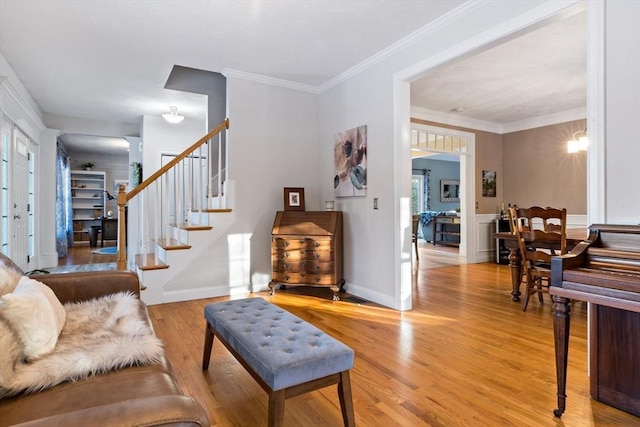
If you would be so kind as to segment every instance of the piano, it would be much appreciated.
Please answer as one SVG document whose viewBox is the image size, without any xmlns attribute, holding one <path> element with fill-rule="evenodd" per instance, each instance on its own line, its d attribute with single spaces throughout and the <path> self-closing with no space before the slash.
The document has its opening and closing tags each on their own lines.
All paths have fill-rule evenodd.
<svg viewBox="0 0 640 427">
<path fill-rule="evenodd" d="M 640 225 L 616 225 L 596 224 L 590 226 L 587 240 L 580 242 L 569 254 L 553 257 L 551 263 L 551 281 L 549 291 L 553 299 L 554 340 L 556 360 L 558 408 L 554 410 L 554 415 L 559 418 L 566 409 L 566 384 L 570 320 L 570 300 L 590 302 L 589 311 L 590 391 L 592 398 L 640 417 Z"/>
</svg>

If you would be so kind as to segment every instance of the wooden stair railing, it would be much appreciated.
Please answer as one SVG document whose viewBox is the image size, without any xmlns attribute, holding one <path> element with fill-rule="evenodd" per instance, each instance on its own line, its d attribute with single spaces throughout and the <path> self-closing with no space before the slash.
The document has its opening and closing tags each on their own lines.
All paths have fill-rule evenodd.
<svg viewBox="0 0 640 427">
<path fill-rule="evenodd" d="M 127 268 L 127 258 L 125 245 L 127 240 L 126 235 L 127 226 L 126 223 L 125 208 L 127 203 L 139 195 L 151 185 L 160 183 L 160 178 L 166 177 L 168 173 L 181 164 L 186 159 L 191 158 L 193 164 L 194 153 L 215 136 L 229 128 L 229 119 L 227 118 L 213 129 L 169 162 L 130 191 L 126 193 L 124 186 L 120 186 L 116 199 L 118 207 L 118 226 L 117 249 L 117 270 L 123 270 Z M 189 183 L 188 190 L 190 197 L 193 190 L 191 182 Z M 198 176 L 202 183 L 201 169 L 199 167 Z M 204 182 L 208 182 L 210 178 L 206 177 Z M 208 195 L 213 194 L 209 188 Z M 180 204 L 179 209 L 184 207 Z M 193 175 L 193 165 L 191 168 Z M 220 164 L 219 159 L 216 163 Z M 202 159 L 203 155 L 198 157 Z M 175 205 L 179 205 L 177 201 Z M 223 151 L 219 149 L 218 152 Z"/>
</svg>

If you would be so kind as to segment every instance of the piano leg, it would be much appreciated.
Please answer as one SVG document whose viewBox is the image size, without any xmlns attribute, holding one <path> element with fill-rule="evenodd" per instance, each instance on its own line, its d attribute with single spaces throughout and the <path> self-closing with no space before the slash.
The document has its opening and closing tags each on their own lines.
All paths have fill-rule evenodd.
<svg viewBox="0 0 640 427">
<path fill-rule="evenodd" d="M 522 266 L 520 250 L 518 246 L 514 248 L 510 248 L 509 261 L 510 273 L 511 271 L 512 290 L 511 294 L 512 296 L 512 301 L 520 301 L 520 287 L 522 280 Z"/>
<path fill-rule="evenodd" d="M 570 308 L 569 303 L 570 299 L 563 297 L 553 295 L 553 312 L 554 336 L 556 363 L 557 387 L 557 392 L 558 408 L 553 411 L 555 417 L 561 417 L 566 408 L 566 384 L 567 372 L 568 350 L 570 327 Z"/>
</svg>

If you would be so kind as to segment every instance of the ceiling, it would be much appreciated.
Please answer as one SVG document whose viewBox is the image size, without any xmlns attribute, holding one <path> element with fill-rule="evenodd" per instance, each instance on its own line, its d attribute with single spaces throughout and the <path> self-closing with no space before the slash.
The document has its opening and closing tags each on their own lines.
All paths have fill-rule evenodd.
<svg viewBox="0 0 640 427">
<path fill-rule="evenodd" d="M 176 104 L 181 113 L 202 115 L 206 106 L 199 95 L 163 89 L 173 65 L 219 72 L 230 70 L 283 80 L 318 92 L 357 65 L 464 3 L 460 0 L 333 0 L 317 1 L 283 0 L 221 1 L 143 0 L 120 1 L 30 0 L 0 0 L 0 50 L 43 111 L 55 115 L 134 123 L 143 115 L 160 115 Z M 459 115 L 495 123 L 506 123 L 586 106 L 585 74 L 585 16 L 580 13 L 557 23 L 553 23 L 476 55 L 447 64 L 426 74 L 423 79 L 412 84 L 412 105 L 444 112 L 463 107 Z"/>
<path fill-rule="evenodd" d="M 586 13 L 583 11 L 567 18 L 553 22 L 485 51 L 447 64 L 426 74 L 423 78 L 411 84 L 411 104 L 415 106 L 497 124 L 504 125 L 537 117 L 547 116 L 569 111 L 586 108 Z"/>
</svg>

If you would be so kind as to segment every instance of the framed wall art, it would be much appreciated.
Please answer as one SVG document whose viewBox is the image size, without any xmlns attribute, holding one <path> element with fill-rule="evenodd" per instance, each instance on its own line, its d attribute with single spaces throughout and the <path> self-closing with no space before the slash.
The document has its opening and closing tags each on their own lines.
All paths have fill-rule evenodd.
<svg viewBox="0 0 640 427">
<path fill-rule="evenodd" d="M 440 201 L 443 202 L 460 202 L 460 180 L 441 180 L 440 183 L 441 190 Z"/>
<path fill-rule="evenodd" d="M 482 170 L 482 197 L 496 197 L 496 185 L 497 187 L 496 178 L 496 171 Z"/>
<path fill-rule="evenodd" d="M 304 188 L 284 187 L 284 211 L 304 211 L 305 207 Z"/>
<path fill-rule="evenodd" d="M 334 177 L 333 182 L 334 196 L 341 197 L 366 196 L 367 184 L 367 126 L 363 125 L 335 134 L 334 139 Z"/>
</svg>

